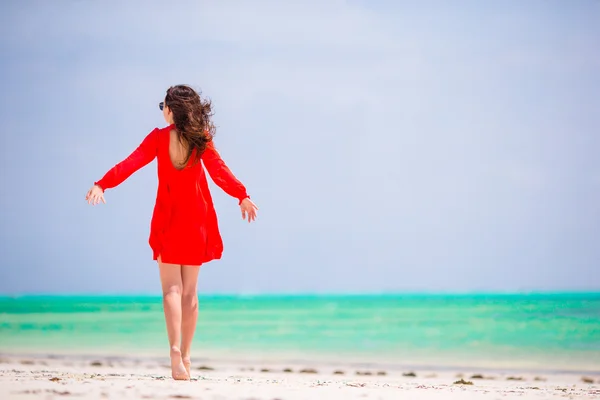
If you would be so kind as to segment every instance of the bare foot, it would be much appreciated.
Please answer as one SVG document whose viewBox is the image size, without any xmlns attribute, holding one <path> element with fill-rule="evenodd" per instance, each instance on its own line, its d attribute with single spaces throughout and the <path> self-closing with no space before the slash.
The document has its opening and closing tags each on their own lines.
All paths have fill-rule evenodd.
<svg viewBox="0 0 600 400">
<path fill-rule="evenodd" d="M 181 355 L 181 351 L 177 347 L 173 346 L 171 349 L 170 354 L 171 361 L 172 375 L 173 379 L 178 380 L 189 380 L 190 377 L 183 363 Z"/>
<path fill-rule="evenodd" d="M 191 378 L 191 361 L 189 355 L 188 357 L 184 357 L 183 356 L 182 361 L 187 372 L 189 377 Z"/>
</svg>

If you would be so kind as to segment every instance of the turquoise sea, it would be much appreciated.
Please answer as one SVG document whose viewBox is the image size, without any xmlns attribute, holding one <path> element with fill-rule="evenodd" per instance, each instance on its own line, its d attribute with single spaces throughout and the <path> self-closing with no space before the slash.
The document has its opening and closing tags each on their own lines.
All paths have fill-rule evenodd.
<svg viewBox="0 0 600 400">
<path fill-rule="evenodd" d="M 563 293 L 557 294 L 465 295 L 342 295 L 320 296 L 200 296 L 200 315 L 193 353 L 200 356 L 252 357 L 298 360 L 348 361 L 402 366 L 514 368 L 566 371 L 600 371 L 600 293 Z M 22 297 L 0 297 L 0 353 L 139 355 L 165 355 L 168 347 L 160 297 L 124 296 L 26 296 Z"/>
</svg>

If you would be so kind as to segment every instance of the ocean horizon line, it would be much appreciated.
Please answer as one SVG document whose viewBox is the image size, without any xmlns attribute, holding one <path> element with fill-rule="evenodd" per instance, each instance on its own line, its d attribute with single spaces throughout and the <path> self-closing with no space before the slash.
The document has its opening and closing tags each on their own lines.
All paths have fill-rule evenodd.
<svg viewBox="0 0 600 400">
<path fill-rule="evenodd" d="M 268 298 L 272 299 L 283 298 L 369 298 L 373 297 L 382 298 L 394 298 L 405 297 L 409 298 L 430 297 L 492 297 L 553 296 L 600 297 L 600 289 L 596 290 L 559 290 L 503 291 L 405 291 L 383 292 L 264 292 L 260 293 L 242 292 L 202 292 L 198 293 L 199 298 L 237 298 Z M 81 293 L 51 292 L 18 293 L 14 294 L 0 293 L 0 300 L 30 298 L 34 299 L 45 298 L 148 298 L 158 298 L 162 297 L 160 293 L 138 293 L 116 292 L 112 293 L 92 292 Z"/>
</svg>

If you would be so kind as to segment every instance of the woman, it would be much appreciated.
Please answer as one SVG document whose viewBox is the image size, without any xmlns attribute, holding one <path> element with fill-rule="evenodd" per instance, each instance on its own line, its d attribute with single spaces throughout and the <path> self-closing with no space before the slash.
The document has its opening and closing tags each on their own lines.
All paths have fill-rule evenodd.
<svg viewBox="0 0 600 400">
<path fill-rule="evenodd" d="M 105 203 L 104 191 L 120 184 L 136 171 L 157 158 L 159 183 L 151 225 L 149 243 L 159 267 L 163 294 L 163 303 L 170 348 L 172 375 L 175 380 L 190 380 L 190 352 L 198 315 L 197 281 L 200 265 L 222 257 L 223 245 L 219 231 L 217 218 L 202 163 L 216 184 L 232 197 L 238 199 L 243 218 L 250 222 L 255 220 L 258 208 L 250 199 L 243 184 L 235 177 L 220 157 L 212 142 L 215 129 L 210 120 L 211 112 L 210 102 L 204 100 L 189 86 L 179 85 L 168 89 L 164 101 L 159 104 L 168 126 L 161 129 L 155 128 L 131 155 L 108 171 L 87 193 L 86 198 L 89 204 Z"/>
</svg>

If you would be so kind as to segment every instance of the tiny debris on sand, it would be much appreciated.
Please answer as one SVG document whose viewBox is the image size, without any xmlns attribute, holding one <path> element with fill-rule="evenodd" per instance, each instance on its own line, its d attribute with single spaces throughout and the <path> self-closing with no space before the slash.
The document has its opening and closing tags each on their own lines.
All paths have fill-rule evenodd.
<svg viewBox="0 0 600 400">
<path fill-rule="evenodd" d="M 465 381 L 465 380 L 461 378 L 461 379 L 454 382 L 455 385 L 473 385 L 473 382 L 471 381 Z"/>
<path fill-rule="evenodd" d="M 306 368 L 301 370 L 298 372 L 305 374 L 316 374 L 318 373 L 316 369 L 308 368 Z"/>
<path fill-rule="evenodd" d="M 347 383 L 346 386 L 355 387 L 365 387 L 366 385 L 366 383 Z"/>
</svg>

